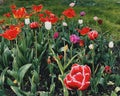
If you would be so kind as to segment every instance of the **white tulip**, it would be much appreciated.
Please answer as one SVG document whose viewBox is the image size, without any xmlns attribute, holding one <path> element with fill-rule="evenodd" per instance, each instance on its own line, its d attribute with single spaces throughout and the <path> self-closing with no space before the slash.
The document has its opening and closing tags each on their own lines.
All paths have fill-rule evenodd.
<svg viewBox="0 0 120 96">
<path fill-rule="evenodd" d="M 73 2 L 69 4 L 70 7 L 74 7 L 75 5 L 75 3 Z"/>
<path fill-rule="evenodd" d="M 51 22 L 47 21 L 45 23 L 45 27 L 48 31 L 49 30 L 53 27 L 52 26 Z"/>
<path fill-rule="evenodd" d="M 95 16 L 92 18 L 96 21 L 99 19 L 97 18 L 99 17 Z"/>
<path fill-rule="evenodd" d="M 30 24 L 30 19 L 28 18 L 25 19 L 25 23 L 26 25 Z"/>
<path fill-rule="evenodd" d="M 108 45 L 109 48 L 113 48 L 114 46 L 114 45 L 113 41 L 110 41 Z"/>
<path fill-rule="evenodd" d="M 94 49 L 94 45 L 92 44 L 91 43 L 88 47 L 90 48 L 88 49 Z"/>
<path fill-rule="evenodd" d="M 62 23 L 63 26 L 67 26 L 67 23 L 65 22 Z"/>
<path fill-rule="evenodd" d="M 79 24 L 83 24 L 83 20 L 81 19 L 79 19 L 78 22 Z"/>
</svg>

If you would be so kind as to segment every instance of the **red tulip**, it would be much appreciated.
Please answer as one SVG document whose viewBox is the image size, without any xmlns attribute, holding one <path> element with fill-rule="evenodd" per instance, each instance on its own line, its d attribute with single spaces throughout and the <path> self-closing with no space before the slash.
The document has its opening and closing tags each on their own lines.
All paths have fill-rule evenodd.
<svg viewBox="0 0 120 96">
<path fill-rule="evenodd" d="M 33 5 L 32 8 L 35 12 L 40 12 L 42 10 L 43 6 L 44 5 L 39 4 L 41 5 Z"/>
<path fill-rule="evenodd" d="M 64 83 L 66 87 L 70 90 L 76 89 L 79 90 L 83 91 L 84 90 L 88 88 L 90 84 L 91 72 L 91 70 L 89 66 L 85 65 L 83 65 L 73 64 L 73 65 L 69 74 L 68 73 L 64 80 Z"/>
<path fill-rule="evenodd" d="M 33 23 L 29 23 L 31 24 L 29 25 L 31 29 L 34 29 L 39 27 L 39 23 L 37 22 L 31 22 Z"/>
<path fill-rule="evenodd" d="M 0 36 L 1 36 L 9 40 L 14 40 L 20 32 L 21 31 L 19 27 L 17 26 L 12 25 L 8 28 L 10 29 L 7 29 L 4 33 L 0 34 Z"/>
<path fill-rule="evenodd" d="M 25 17 L 27 13 L 25 8 L 23 7 L 21 8 L 20 8 L 16 10 L 17 9 L 12 10 L 14 18 L 19 18 L 17 19 L 21 18 L 24 18 Z"/>
<path fill-rule="evenodd" d="M 11 15 L 9 12 L 3 15 L 6 17 L 9 18 Z"/>
<path fill-rule="evenodd" d="M 91 30 L 88 34 L 89 39 L 93 40 L 97 38 L 98 36 L 98 32 L 94 30 L 92 32 Z"/>
<path fill-rule="evenodd" d="M 80 40 L 79 42 L 79 46 L 83 47 L 85 44 L 84 40 Z"/>
<path fill-rule="evenodd" d="M 104 72 L 109 74 L 113 71 L 111 71 L 111 67 L 107 65 L 106 67 L 105 65 Z"/>
<path fill-rule="evenodd" d="M 76 16 L 76 14 L 73 8 L 69 8 L 65 10 L 65 12 L 64 10 L 62 14 L 69 18 L 72 18 Z"/>
<path fill-rule="evenodd" d="M 85 35 L 89 32 L 90 32 L 91 28 L 87 27 L 83 27 L 85 28 L 80 29 L 82 30 L 78 29 L 77 30 L 80 34 L 84 36 Z"/>
</svg>

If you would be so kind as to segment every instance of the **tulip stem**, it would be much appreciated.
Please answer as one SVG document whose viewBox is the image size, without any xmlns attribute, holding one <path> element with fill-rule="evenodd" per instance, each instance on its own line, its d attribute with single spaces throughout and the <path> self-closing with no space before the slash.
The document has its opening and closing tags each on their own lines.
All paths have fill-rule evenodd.
<svg viewBox="0 0 120 96">
<path fill-rule="evenodd" d="M 77 92 L 78 96 L 82 96 L 82 91 L 78 90 Z"/>
<path fill-rule="evenodd" d="M 37 59 L 37 31 L 35 29 L 35 56 Z"/>
<path fill-rule="evenodd" d="M 72 59 L 72 55 L 73 43 L 72 44 L 70 50 L 71 48 L 71 54 L 70 55 Z"/>
</svg>

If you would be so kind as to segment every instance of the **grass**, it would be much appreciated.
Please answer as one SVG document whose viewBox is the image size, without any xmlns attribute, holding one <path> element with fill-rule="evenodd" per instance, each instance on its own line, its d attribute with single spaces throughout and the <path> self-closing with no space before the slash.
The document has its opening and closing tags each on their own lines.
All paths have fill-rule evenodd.
<svg viewBox="0 0 120 96">
<path fill-rule="evenodd" d="M 120 2 L 120 0 L 102 0 L 102 3 L 101 0 L 76 0 L 77 2 L 76 6 L 74 7 L 77 13 L 79 14 L 80 11 L 84 11 L 88 14 L 85 16 L 86 20 L 94 19 L 93 18 L 94 16 L 98 16 L 99 18 L 103 19 L 102 31 L 107 32 L 109 32 L 109 36 L 114 37 L 112 38 L 116 41 L 120 41 L 120 17 L 119 19 L 120 13 L 120 3 L 117 2 Z M 19 7 L 23 7 L 23 6 L 27 8 L 31 8 L 31 5 L 36 4 L 36 5 L 41 4 L 43 4 L 44 8 L 53 11 L 53 13 L 57 14 L 59 17 L 64 9 L 69 7 L 68 4 L 74 0 L 53 0 L 55 1 L 51 0 L 5 0 L 4 4 L 0 6 L 0 14 L 3 14 L 10 11 L 9 5 L 10 6 L 11 4 L 15 4 Z M 3 18 L 2 15 L 0 18 Z M 94 22 L 90 22 L 90 24 L 92 23 Z M 79 15 L 78 18 L 80 18 Z"/>
</svg>

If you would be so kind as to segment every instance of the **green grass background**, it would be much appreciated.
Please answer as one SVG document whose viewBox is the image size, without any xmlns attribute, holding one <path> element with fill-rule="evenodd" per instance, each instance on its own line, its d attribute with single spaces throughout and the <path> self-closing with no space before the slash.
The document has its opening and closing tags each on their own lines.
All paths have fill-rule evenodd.
<svg viewBox="0 0 120 96">
<path fill-rule="evenodd" d="M 80 18 L 79 14 L 81 11 L 85 11 L 86 12 L 86 16 L 83 18 L 87 21 L 90 21 L 88 22 L 92 27 L 93 21 L 93 17 L 96 16 L 97 16 L 103 20 L 103 25 L 99 26 L 98 25 L 98 30 L 100 26 L 102 30 L 100 31 L 104 32 L 108 32 L 110 34 L 107 36 L 114 39 L 114 41 L 120 41 L 120 0 L 76 0 L 77 2 L 75 7 L 74 8 L 78 14 L 77 20 L 78 19 Z M 60 16 L 63 10 L 69 7 L 69 3 L 73 2 L 75 0 L 4 0 L 5 2 L 1 5 L 0 6 L 0 19 L 4 18 L 3 17 L 2 13 L 3 14 L 10 11 L 9 5 L 10 6 L 12 4 L 16 4 L 18 8 L 19 7 L 24 7 L 29 9 L 34 4 L 38 5 L 41 4 L 44 6 L 44 9 L 48 9 L 59 16 Z"/>
</svg>

